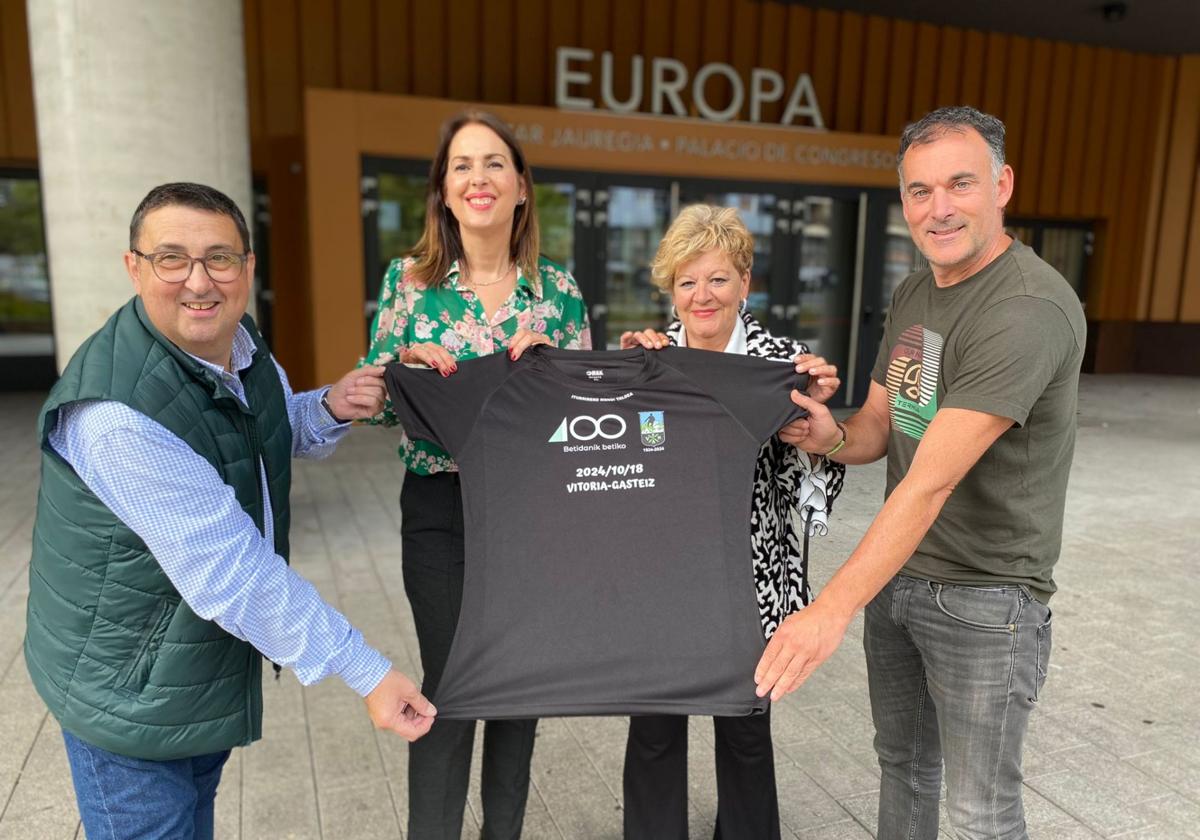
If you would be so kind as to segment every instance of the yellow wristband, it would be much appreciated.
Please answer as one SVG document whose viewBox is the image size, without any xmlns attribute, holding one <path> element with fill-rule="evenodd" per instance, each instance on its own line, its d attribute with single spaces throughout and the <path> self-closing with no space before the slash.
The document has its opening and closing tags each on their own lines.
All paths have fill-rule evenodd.
<svg viewBox="0 0 1200 840">
<path fill-rule="evenodd" d="M 836 424 L 842 433 L 842 438 L 836 445 L 823 456 L 827 458 L 832 456 L 841 450 L 847 444 L 847 433 L 846 428 L 841 422 Z"/>
</svg>

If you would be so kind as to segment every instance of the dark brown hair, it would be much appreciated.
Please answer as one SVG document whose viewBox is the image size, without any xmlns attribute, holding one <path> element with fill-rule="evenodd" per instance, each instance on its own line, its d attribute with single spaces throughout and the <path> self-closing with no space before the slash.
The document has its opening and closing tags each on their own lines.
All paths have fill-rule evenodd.
<svg viewBox="0 0 1200 840">
<path fill-rule="evenodd" d="M 250 235 L 244 216 L 234 201 L 225 194 L 209 186 L 190 182 L 174 182 L 160 185 L 154 188 L 145 196 L 136 209 L 130 224 L 130 250 L 136 249 L 145 217 L 151 212 L 165 206 L 180 206 L 229 217 L 234 223 L 242 242 L 242 246 L 248 253 L 251 249 Z"/>
<path fill-rule="evenodd" d="M 410 253 L 415 259 L 411 277 L 418 285 L 425 286 L 441 282 L 456 259 L 462 268 L 467 267 L 458 221 L 447 206 L 443 190 L 449 160 L 449 147 L 456 134 L 467 125 L 478 124 L 488 127 L 502 139 L 509 149 L 516 171 L 524 182 L 526 201 L 515 206 L 509 249 L 510 257 L 530 280 L 536 279 L 540 243 L 532 174 L 513 131 L 494 114 L 480 110 L 469 110 L 454 116 L 442 126 L 438 147 L 432 162 L 427 187 L 426 219 L 423 234 Z"/>
</svg>

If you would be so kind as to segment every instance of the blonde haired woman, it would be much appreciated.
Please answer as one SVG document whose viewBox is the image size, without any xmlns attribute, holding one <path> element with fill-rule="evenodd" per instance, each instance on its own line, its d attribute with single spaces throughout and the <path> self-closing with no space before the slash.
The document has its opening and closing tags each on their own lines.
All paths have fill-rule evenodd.
<svg viewBox="0 0 1200 840">
<path fill-rule="evenodd" d="M 651 330 L 623 333 L 621 348 L 641 346 L 651 349 L 672 345 L 776 359 L 795 359 L 798 368 L 811 376 L 810 396 L 824 402 L 839 386 L 836 368 L 793 339 L 773 336 L 746 310 L 753 256 L 753 238 L 734 209 L 705 205 L 686 206 L 667 231 L 652 264 L 652 280 L 671 298 L 675 319 L 664 334 Z M 795 521 L 810 533 L 826 533 L 828 513 L 843 481 L 845 466 L 800 452 L 775 436 L 762 447 L 756 465 L 750 529 L 754 575 L 764 635 L 769 638 L 788 614 L 802 608 L 811 597 L 807 573 L 806 538 L 796 532 Z M 625 840 L 687 838 L 687 717 L 655 715 L 631 717 L 624 772 Z M 769 714 L 756 717 L 714 717 L 718 806 L 714 838 L 780 838 L 780 831 Z"/>
</svg>

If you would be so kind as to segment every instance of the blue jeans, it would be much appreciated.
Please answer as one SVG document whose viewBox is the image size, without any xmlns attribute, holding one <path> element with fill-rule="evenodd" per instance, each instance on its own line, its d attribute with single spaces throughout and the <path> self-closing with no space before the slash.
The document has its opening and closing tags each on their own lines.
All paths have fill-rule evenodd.
<svg viewBox="0 0 1200 840">
<path fill-rule="evenodd" d="M 214 801 L 223 766 L 230 753 L 226 751 L 179 760 L 157 761 L 133 758 L 106 751 L 63 731 L 79 809 L 88 840 L 160 840 L 212 840 L 214 830 Z"/>
<path fill-rule="evenodd" d="M 898 574 L 867 606 L 865 613 L 864 639 L 877 754 L 881 769 L 878 840 L 934 840 L 938 833 L 938 805 L 944 762 L 947 788 L 946 815 L 959 840 L 1027 840 L 1022 800 L 1022 749 L 1029 719 L 1045 677 L 1051 645 L 1050 609 L 1033 598 L 1026 587 L 1013 585 L 981 586 L 945 585 Z"/>
</svg>

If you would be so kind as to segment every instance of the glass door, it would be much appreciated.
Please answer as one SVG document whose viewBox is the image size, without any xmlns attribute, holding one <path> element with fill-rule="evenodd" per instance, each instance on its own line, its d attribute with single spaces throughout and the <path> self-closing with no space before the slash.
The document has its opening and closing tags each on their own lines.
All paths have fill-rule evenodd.
<svg viewBox="0 0 1200 840">
<path fill-rule="evenodd" d="M 681 207 L 699 202 L 736 208 L 756 241 L 749 302 L 752 313 L 774 334 L 800 339 L 844 370 L 853 360 L 852 346 L 857 337 L 852 311 L 860 277 L 860 193 L 848 190 L 823 193 L 791 185 L 660 179 L 635 183 L 601 178 L 597 195 L 607 201 L 592 217 L 605 243 L 603 281 L 593 299 L 606 317 L 603 323 L 593 322 L 594 336 L 615 348 L 623 331 L 664 326 L 669 320 L 670 298 L 651 284 L 649 266 L 664 232 Z"/>
<path fill-rule="evenodd" d="M 541 254 L 574 274 L 577 266 L 575 247 L 576 186 L 573 182 L 536 183 L 534 188 L 536 207 L 538 215 Z"/>
<path fill-rule="evenodd" d="M 924 266 L 924 260 L 911 239 L 896 192 L 892 190 L 872 190 L 864 192 L 867 202 L 864 231 L 864 278 L 857 318 L 858 333 L 856 363 L 843 377 L 847 396 L 855 404 L 861 404 L 866 398 L 870 385 L 870 376 L 883 336 L 883 327 L 895 288 L 909 275 Z"/>
<path fill-rule="evenodd" d="M 365 257 L 364 300 L 365 331 L 369 329 L 378 306 L 378 296 L 384 273 L 390 262 L 408 252 L 419 240 L 425 224 L 425 191 L 429 163 L 422 161 L 401 161 L 389 159 L 364 158 L 361 182 L 361 205 L 364 221 L 364 253 Z"/>
<path fill-rule="evenodd" d="M 824 356 L 844 369 L 849 344 L 850 312 L 854 289 L 857 230 L 857 201 L 820 196 L 810 196 L 798 200 L 800 208 L 794 212 L 801 224 L 795 247 L 799 253 L 793 302 L 789 308 L 790 327 L 789 334 L 807 344 L 812 352 Z"/>
<path fill-rule="evenodd" d="M 536 207 L 538 216 L 541 254 L 572 273 L 588 305 L 593 303 L 597 271 L 591 220 L 591 208 L 593 197 L 593 177 L 587 173 L 541 169 L 535 169 L 534 173 Z"/>
<path fill-rule="evenodd" d="M 599 282 L 584 291 L 593 306 L 593 336 L 597 346 L 617 347 L 622 331 L 666 326 L 670 319 L 670 297 L 651 283 L 649 265 L 668 226 L 683 205 L 705 203 L 736 208 L 756 241 L 749 304 L 752 314 L 774 334 L 798 338 L 845 370 L 852 358 L 851 346 L 855 338 L 852 315 L 859 273 L 859 193 L 852 191 L 818 194 L 790 185 L 682 180 L 599 177 L 591 219 L 595 234 L 603 244 Z"/>
<path fill-rule="evenodd" d="M 602 246 L 603 284 L 592 286 L 592 324 L 593 342 L 596 347 L 614 349 L 619 346 L 619 337 L 624 331 L 666 327 L 669 319 L 670 299 L 652 283 L 649 267 L 673 214 L 673 190 L 670 183 L 606 183 L 601 180 L 594 194 L 592 222 Z"/>
</svg>

